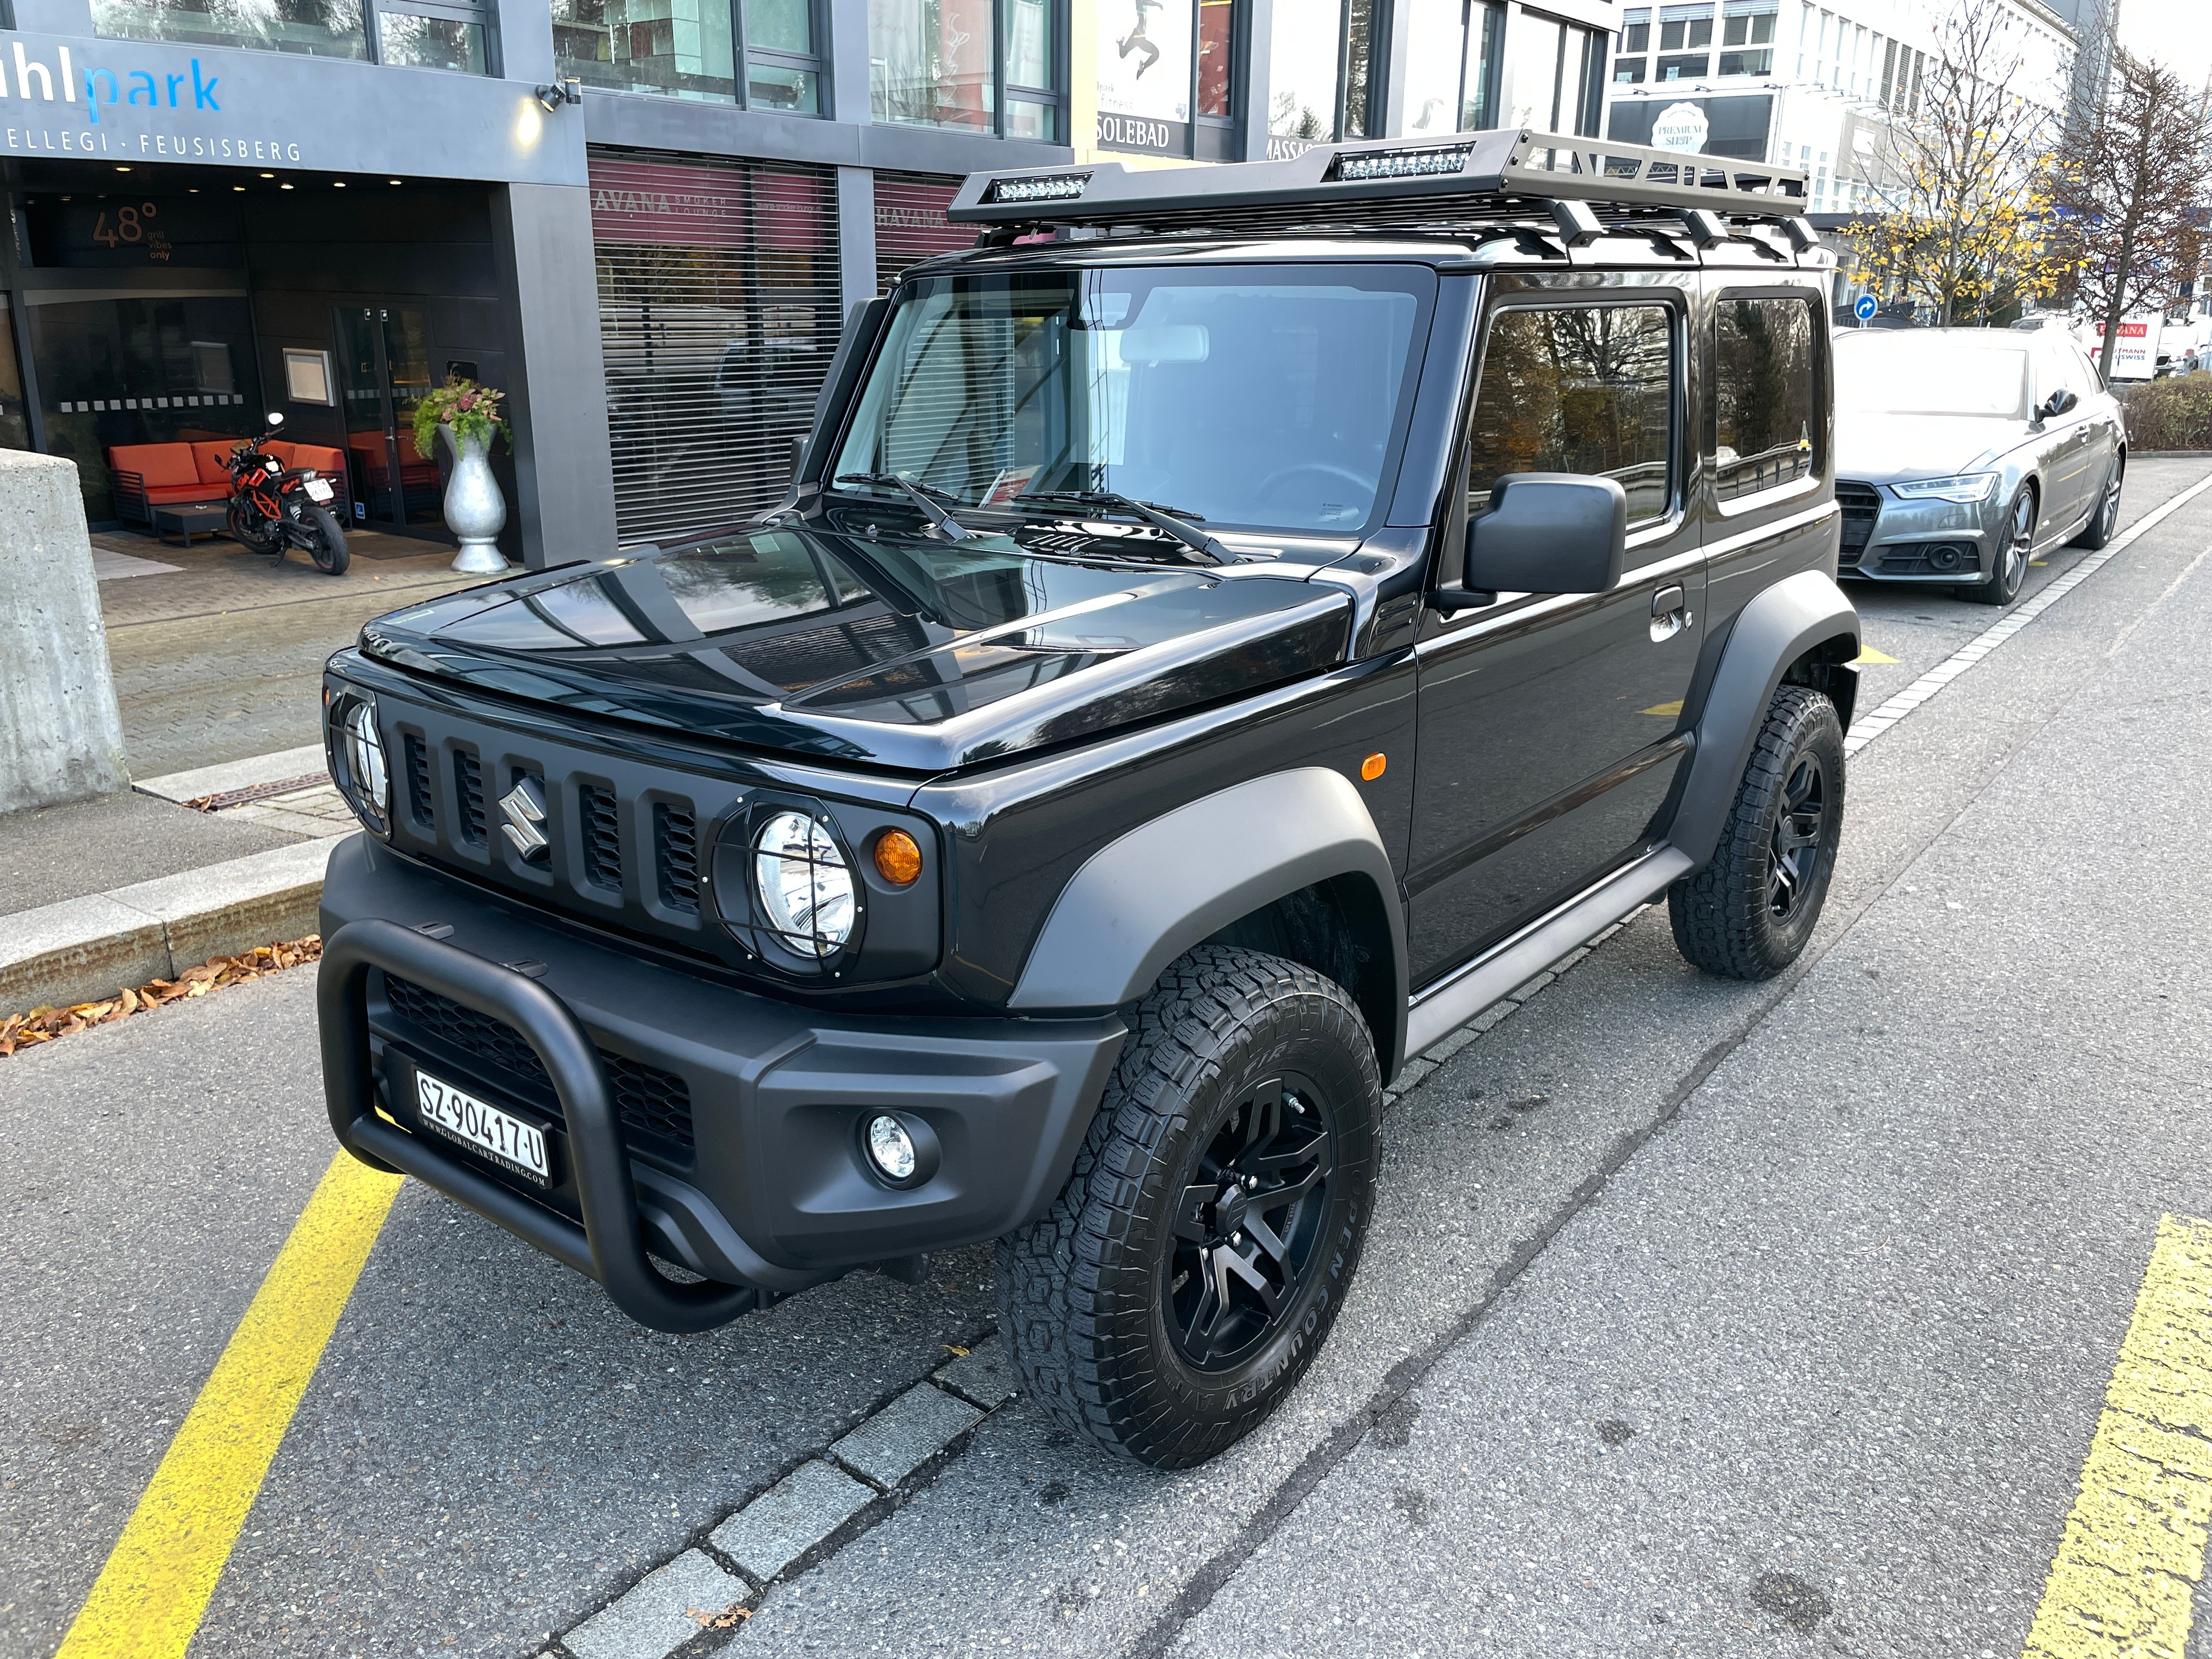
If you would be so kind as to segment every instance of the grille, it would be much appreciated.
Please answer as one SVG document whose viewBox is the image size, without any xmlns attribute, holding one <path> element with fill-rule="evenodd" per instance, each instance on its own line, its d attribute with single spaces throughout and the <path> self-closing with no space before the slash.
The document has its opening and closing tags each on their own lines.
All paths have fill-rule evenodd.
<svg viewBox="0 0 2212 1659">
<path fill-rule="evenodd" d="M 587 784 L 579 788 L 582 861 L 586 879 L 598 885 L 619 890 L 622 881 L 622 861 L 617 799 L 612 793 Z"/>
<path fill-rule="evenodd" d="M 558 1115 L 558 1103 L 549 1075 L 529 1043 L 513 1027 L 395 975 L 386 975 L 386 996 L 393 1012 L 419 1030 L 479 1058 L 501 1073 L 509 1087 Z M 680 1076 L 599 1048 L 598 1051 L 622 1123 L 690 1149 L 693 1132 L 688 1084 Z"/>
<path fill-rule="evenodd" d="M 1867 484 L 1849 481 L 1838 481 L 1834 493 L 1843 517 L 1841 537 L 1842 552 L 1854 557 L 1866 546 L 1882 507 L 1879 491 Z"/>
<path fill-rule="evenodd" d="M 1966 544 L 1937 543 L 1883 550 L 1878 567 L 1881 574 L 1979 575 L 1979 556 L 1975 548 Z"/>
<path fill-rule="evenodd" d="M 692 811 L 665 803 L 655 803 L 653 811 L 658 892 L 662 904 L 672 909 L 696 914 L 699 908 L 698 850 L 696 821 Z"/>
<path fill-rule="evenodd" d="M 416 824 L 428 828 L 434 823 L 434 811 L 431 793 L 429 764 L 427 744 L 422 738 L 409 733 L 404 738 L 405 767 L 408 781 L 410 816 Z"/>
<path fill-rule="evenodd" d="M 459 826 L 464 839 L 473 845 L 484 845 L 487 841 L 482 763 L 477 755 L 465 751 L 455 751 L 454 765 Z"/>
</svg>

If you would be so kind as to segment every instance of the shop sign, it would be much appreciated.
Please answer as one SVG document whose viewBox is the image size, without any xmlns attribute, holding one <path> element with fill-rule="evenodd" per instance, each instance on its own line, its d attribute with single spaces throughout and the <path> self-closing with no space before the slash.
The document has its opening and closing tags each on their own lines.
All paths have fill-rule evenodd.
<svg viewBox="0 0 2212 1659">
<path fill-rule="evenodd" d="M 494 79 L 273 53 L 18 33 L 0 47 L 0 155 L 311 167 L 448 177 L 562 181 L 575 164 L 564 150 L 541 143 L 547 118 L 526 91 Z"/>
<path fill-rule="evenodd" d="M 1097 144 L 1103 149 L 1160 154 L 1190 155 L 1192 58 L 1194 16 L 1193 0 L 1102 0 L 1097 8 Z"/>
<path fill-rule="evenodd" d="M 595 242 L 678 247 L 757 246 L 810 252 L 817 250 L 827 208 L 823 181 L 817 175 L 756 165 L 744 167 L 623 161 L 592 167 L 591 204 Z"/>
<path fill-rule="evenodd" d="M 1654 147 L 1695 153 L 1703 149 L 1709 136 L 1710 122 L 1705 111 L 1695 103 L 1677 102 L 1662 111 L 1653 123 L 1651 143 Z"/>
</svg>

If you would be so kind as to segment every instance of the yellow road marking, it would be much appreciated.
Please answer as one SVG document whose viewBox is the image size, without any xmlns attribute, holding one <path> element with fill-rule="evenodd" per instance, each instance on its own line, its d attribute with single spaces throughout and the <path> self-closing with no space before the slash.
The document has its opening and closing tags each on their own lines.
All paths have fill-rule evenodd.
<svg viewBox="0 0 2212 1659">
<path fill-rule="evenodd" d="M 2193 1589 L 2203 1575 L 2212 1507 L 2212 1221 L 2164 1216 L 2109 1388 L 2074 1504 L 2024 1650 L 2024 1659 L 2182 1659 L 2191 1622 Z"/>
<path fill-rule="evenodd" d="M 1855 665 L 1894 665 L 1899 660 L 1870 647 L 1863 647 L 1861 653 L 1853 660 Z"/>
<path fill-rule="evenodd" d="M 400 1177 L 379 1174 L 342 1151 L 329 1167 L 173 1439 L 56 1656 L 56 1659 L 183 1659 L 262 1482 L 402 1183 Z"/>
<path fill-rule="evenodd" d="M 1670 717 L 1679 716 L 1683 708 L 1683 702 L 1679 699 L 1653 706 L 1638 711 L 1644 714 Z"/>
</svg>

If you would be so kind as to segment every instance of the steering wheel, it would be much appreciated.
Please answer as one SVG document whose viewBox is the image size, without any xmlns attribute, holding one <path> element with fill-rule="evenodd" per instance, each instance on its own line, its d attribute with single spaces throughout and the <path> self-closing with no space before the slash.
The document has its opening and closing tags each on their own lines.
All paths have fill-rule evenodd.
<svg viewBox="0 0 2212 1659">
<path fill-rule="evenodd" d="M 1322 474 L 1340 479 L 1370 499 L 1379 480 L 1359 475 L 1341 465 L 1309 460 L 1280 470 L 1261 481 L 1256 489 L 1263 498 L 1282 483 L 1302 474 Z"/>
</svg>

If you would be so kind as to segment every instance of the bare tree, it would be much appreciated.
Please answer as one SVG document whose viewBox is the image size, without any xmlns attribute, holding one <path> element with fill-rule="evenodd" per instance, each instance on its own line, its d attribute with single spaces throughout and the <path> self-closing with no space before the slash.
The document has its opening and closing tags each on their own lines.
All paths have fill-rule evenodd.
<svg viewBox="0 0 2212 1659">
<path fill-rule="evenodd" d="M 2101 325 L 2100 368 L 2109 373 L 2122 321 L 2130 312 L 2165 308 L 2195 273 L 2201 250 L 2203 217 L 2209 198 L 2204 173 L 2212 146 L 2202 101 L 2171 72 L 2123 50 L 2116 52 L 2110 91 L 2103 104 L 2076 113 L 2050 167 L 2051 252 L 2061 273 L 2059 292 L 2086 306 Z"/>
<path fill-rule="evenodd" d="M 1942 325 L 1989 320 L 2008 301 L 2039 290 L 2045 284 L 2036 185 L 2054 130 L 2059 88 L 2030 86 L 2009 10 L 1996 0 L 1972 0 L 1948 12 L 1925 74 L 1897 101 L 1872 190 L 1876 207 L 1855 228 L 1852 240 L 1863 273 L 1885 292 L 1932 306 Z"/>
</svg>

